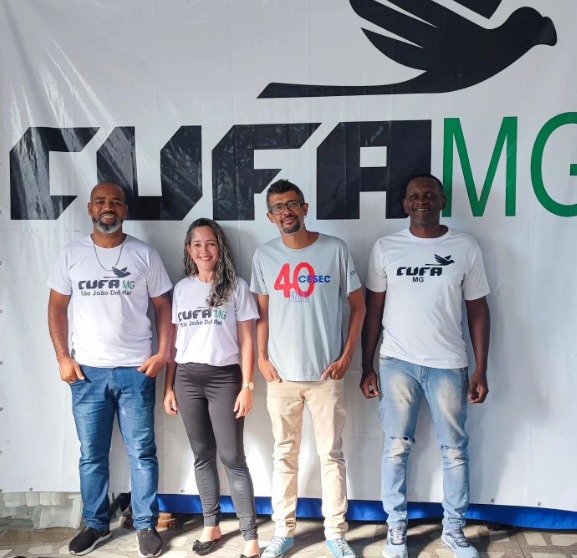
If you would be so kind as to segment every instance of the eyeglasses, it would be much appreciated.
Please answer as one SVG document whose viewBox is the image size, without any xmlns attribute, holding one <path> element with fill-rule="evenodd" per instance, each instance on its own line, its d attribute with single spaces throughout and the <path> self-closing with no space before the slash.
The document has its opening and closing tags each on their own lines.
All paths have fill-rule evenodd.
<svg viewBox="0 0 577 558">
<path fill-rule="evenodd" d="M 292 200 L 284 204 L 282 203 L 276 204 L 273 206 L 269 207 L 269 211 L 273 214 L 278 215 L 282 213 L 286 208 L 292 211 L 295 211 L 301 208 L 306 202 L 298 200 Z"/>
</svg>

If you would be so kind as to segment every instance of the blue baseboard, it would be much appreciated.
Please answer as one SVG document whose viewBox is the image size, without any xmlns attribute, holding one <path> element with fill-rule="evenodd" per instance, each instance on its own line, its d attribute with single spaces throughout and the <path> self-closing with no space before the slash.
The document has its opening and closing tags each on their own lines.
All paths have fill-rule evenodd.
<svg viewBox="0 0 577 558">
<path fill-rule="evenodd" d="M 469 508 L 466 518 L 494 523 L 529 528 L 557 530 L 577 530 L 577 512 L 551 509 L 510 506 L 472 504 Z M 199 495 L 164 494 L 159 496 L 160 508 L 162 512 L 177 513 L 202 513 Z M 379 501 L 350 500 L 347 516 L 347 520 L 353 520 L 371 522 L 385 521 L 386 516 Z M 442 517 L 442 506 L 437 503 L 416 503 L 410 502 L 408 507 L 409 518 L 413 519 Z M 320 499 L 312 498 L 298 498 L 297 516 L 305 518 L 322 518 Z M 257 515 L 270 515 L 272 511 L 269 497 L 256 497 Z M 223 513 L 235 513 L 234 507 L 229 496 L 222 496 L 221 501 L 221 508 Z"/>
</svg>

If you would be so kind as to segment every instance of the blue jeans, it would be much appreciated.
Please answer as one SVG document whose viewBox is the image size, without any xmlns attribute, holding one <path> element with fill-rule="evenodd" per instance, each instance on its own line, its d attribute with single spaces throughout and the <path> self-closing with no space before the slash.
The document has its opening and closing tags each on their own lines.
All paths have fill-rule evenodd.
<svg viewBox="0 0 577 558">
<path fill-rule="evenodd" d="M 117 414 L 120 431 L 130 460 L 133 521 L 136 529 L 150 528 L 157 525 L 159 512 L 157 499 L 158 469 L 154 431 L 155 379 L 148 377 L 134 367 L 100 368 L 81 366 L 86 381 L 78 381 L 71 385 L 73 409 L 77 432 L 81 445 L 81 456 L 79 464 L 81 492 L 83 503 L 83 518 L 87 526 L 102 530 L 109 527 L 109 456 L 114 418 Z"/>
<path fill-rule="evenodd" d="M 469 461 L 467 449 L 469 438 L 464 428 L 467 408 L 468 368 L 452 369 L 440 369 L 425 367 L 390 357 L 381 357 L 379 372 L 381 394 L 379 406 L 381 423 L 385 435 L 382 462 L 382 498 L 384 510 L 388 515 L 389 527 L 407 527 L 406 479 L 407 461 L 413 445 L 420 403 L 423 395 L 428 402 L 443 460 L 443 481 L 444 497 L 442 502 L 444 510 L 443 529 L 448 530 L 461 528 L 466 524 L 464 519 L 469 503 Z"/>
</svg>

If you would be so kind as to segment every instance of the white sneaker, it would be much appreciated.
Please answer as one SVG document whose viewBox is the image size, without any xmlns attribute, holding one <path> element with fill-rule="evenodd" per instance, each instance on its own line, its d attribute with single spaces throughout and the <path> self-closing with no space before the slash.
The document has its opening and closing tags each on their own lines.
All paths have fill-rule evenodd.
<svg viewBox="0 0 577 558">
<path fill-rule="evenodd" d="M 461 529 L 456 529 L 449 531 L 443 531 L 441 539 L 444 546 L 453 551 L 455 558 L 479 558 L 479 553 L 469 542 Z"/>
<path fill-rule="evenodd" d="M 382 552 L 383 558 L 408 558 L 407 539 L 407 531 L 406 527 L 389 527 L 385 546 Z"/>
</svg>

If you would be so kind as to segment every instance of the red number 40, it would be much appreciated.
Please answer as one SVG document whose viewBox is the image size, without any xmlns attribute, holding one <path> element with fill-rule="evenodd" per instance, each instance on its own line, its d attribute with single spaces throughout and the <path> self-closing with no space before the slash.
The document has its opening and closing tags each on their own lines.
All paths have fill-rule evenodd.
<svg viewBox="0 0 577 558">
<path fill-rule="evenodd" d="M 275 290 L 284 291 L 284 298 L 290 298 L 290 292 L 293 288 L 295 292 L 302 297 L 309 297 L 314 290 L 315 284 L 312 280 L 315 274 L 312 266 L 308 263 L 302 262 L 295 267 L 291 279 L 290 266 L 289 262 L 284 264 L 275 282 L 274 286 Z M 308 272 L 308 276 L 302 276 L 307 278 L 306 282 L 308 285 L 306 290 L 301 289 L 299 282 L 299 274 L 304 269 Z"/>
</svg>

